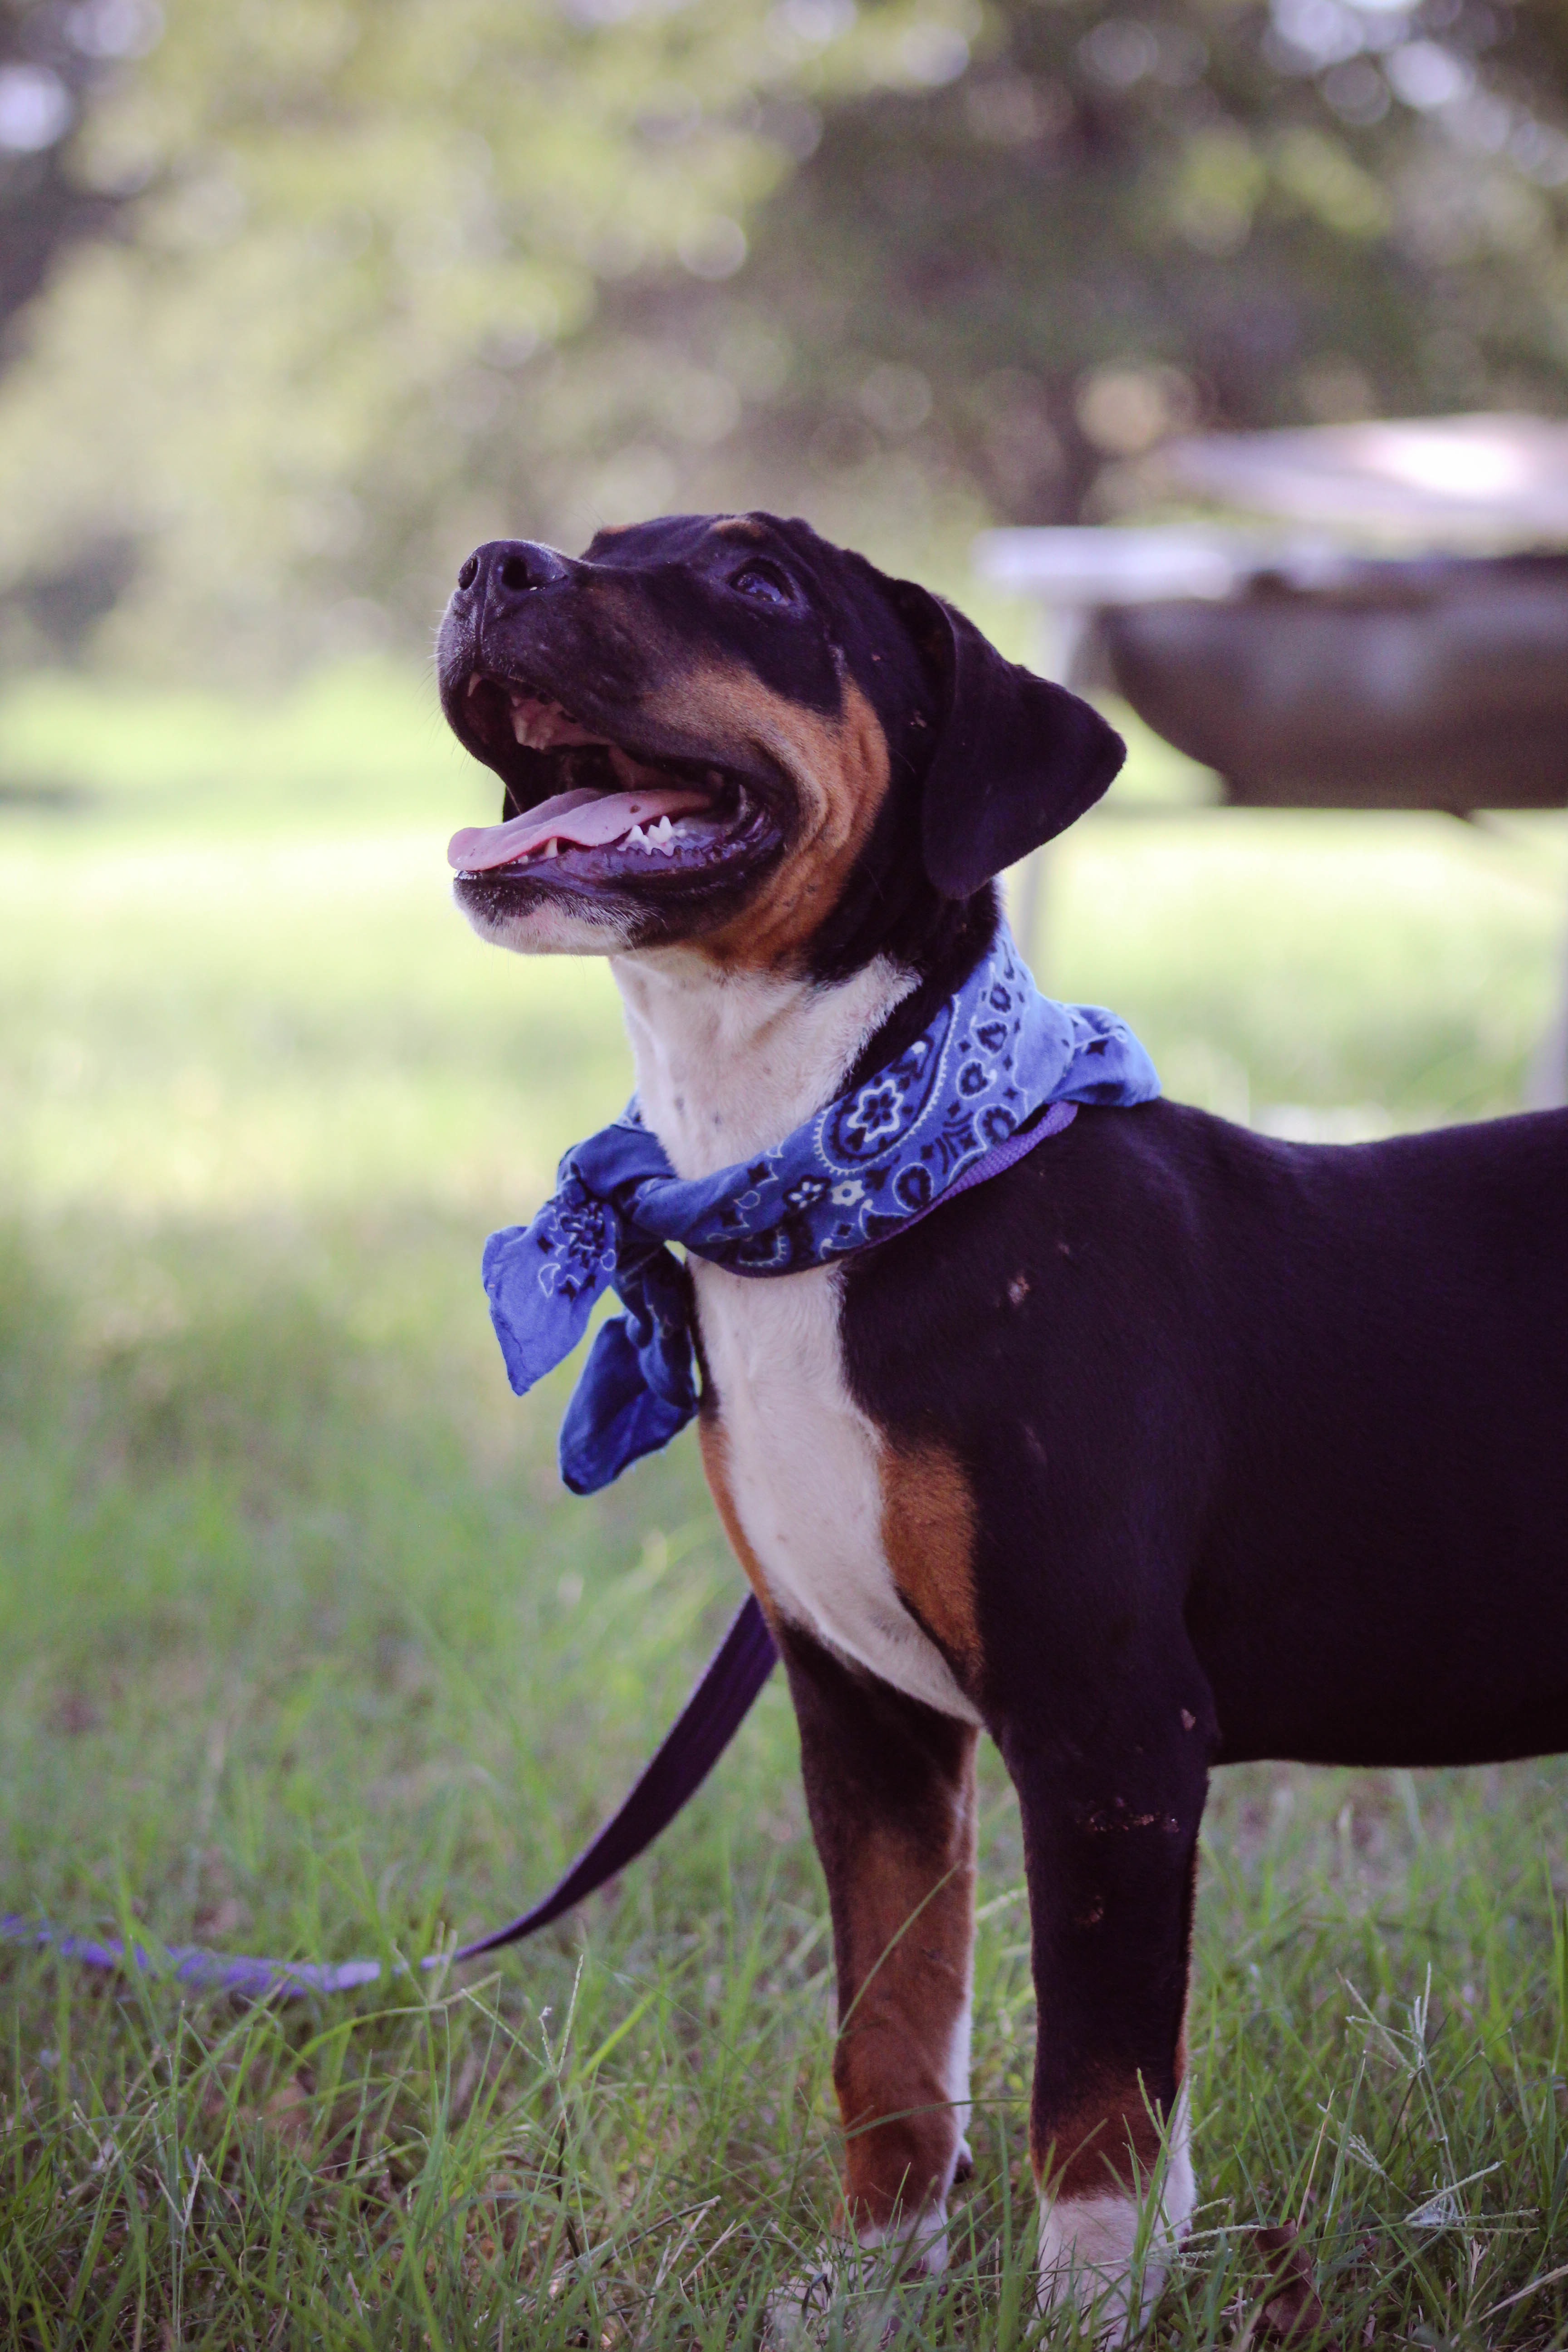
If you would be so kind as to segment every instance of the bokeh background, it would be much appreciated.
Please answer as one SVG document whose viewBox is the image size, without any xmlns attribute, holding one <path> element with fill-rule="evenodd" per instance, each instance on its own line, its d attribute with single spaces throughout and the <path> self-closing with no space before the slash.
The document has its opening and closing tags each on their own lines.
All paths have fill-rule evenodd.
<svg viewBox="0 0 1568 2352">
<path fill-rule="evenodd" d="M 1478 407 L 1558 409 L 1568 360 L 1566 28 L 1560 8 L 1489 0 L 1165 0 L 1146 16 L 1070 0 L 471 0 L 154 5 L 153 0 L 7 0 L 0 19 L 6 376 L 0 391 L 0 582 L 13 659 L 80 648 L 187 683 L 380 645 L 419 649 L 466 546 L 502 516 L 574 545 L 599 520 L 739 503 L 800 509 L 890 562 L 955 568 L 975 525 L 1116 513 L 1120 469 L 1172 431 Z"/>
<path fill-rule="evenodd" d="M 532 1211 L 565 1144 L 618 1108 L 629 1078 L 613 989 L 596 966 L 520 964 L 479 946 L 446 901 L 447 833 L 495 814 L 495 785 L 446 739 L 430 677 L 430 637 L 462 554 L 500 532 L 581 545 L 595 526 L 679 506 L 772 506 L 951 593 L 1021 657 L 1036 624 L 970 568 L 982 527 L 1157 515 L 1144 461 L 1174 434 L 1483 408 L 1568 409 L 1568 16 L 1555 0 L 5 0 L 0 51 L 0 1911 L 275 1953 L 419 1952 L 507 1915 L 561 1864 L 628 1781 L 739 1594 L 687 1439 L 592 1502 L 563 1497 L 552 1464 L 563 1381 L 521 1405 L 506 1391 L 477 1286 L 482 1235 Z M 624 1885 L 482 1982 L 368 1995 L 327 2017 L 184 2005 L 156 1980 L 108 1994 L 19 1946 L 0 1956 L 0 2319 L 18 2344 L 719 2342 L 832 2209 L 826 1941 L 784 1693 L 772 1689 L 707 1792 Z M 1208 2346 L 1243 2327 L 1261 2292 L 1241 2223 L 1299 2218 L 1345 2340 L 1559 2342 L 1567 2182 L 1562 1769 L 1466 1775 L 1228 1773 L 1207 1829 L 1194 2067 L 1206 2231 L 1162 2316 L 1163 2341 Z M 1209 778 L 1132 724 L 1127 774 L 1054 856 L 1029 947 L 1053 992 L 1114 1003 L 1147 1038 L 1171 1092 L 1278 1132 L 1335 1141 L 1517 1108 L 1560 988 L 1568 874 L 1563 819 L 1230 810 Z M 1028 2249 L 1021 2121 L 1033 2024 L 1012 1801 L 990 1773 L 977 2031 L 977 2177 L 956 2284 L 921 2341 L 1017 2342 Z"/>
</svg>

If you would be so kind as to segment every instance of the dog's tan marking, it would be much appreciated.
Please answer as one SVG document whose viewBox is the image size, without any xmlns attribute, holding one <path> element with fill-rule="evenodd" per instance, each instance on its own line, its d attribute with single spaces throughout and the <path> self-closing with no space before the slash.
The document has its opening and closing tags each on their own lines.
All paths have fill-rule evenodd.
<svg viewBox="0 0 1568 2352">
<path fill-rule="evenodd" d="M 935 1443 L 918 1447 L 889 1449 L 881 1465 L 883 1546 L 897 1589 L 942 1646 L 971 1690 L 979 1677 L 982 1662 L 973 1580 L 974 1507 L 970 1486 L 953 1453 Z"/>
<path fill-rule="evenodd" d="M 658 721 L 711 745 L 718 762 L 731 752 L 758 751 L 792 778 L 799 801 L 799 828 L 760 897 L 699 944 L 721 965 L 787 969 L 837 902 L 875 821 L 889 786 L 890 765 L 888 741 L 874 710 L 854 681 L 845 678 L 838 714 L 819 713 L 776 694 L 748 670 L 707 667 L 678 674 L 668 690 L 650 698 L 646 708 Z"/>
<path fill-rule="evenodd" d="M 922 1833 L 846 1819 L 836 1881 L 836 1954 L 842 2027 L 834 2059 L 834 2079 L 847 2137 L 846 2216 L 858 2231 L 879 2231 L 944 2204 L 958 2160 L 966 2119 L 975 1854 L 974 1733 L 966 1731 L 963 1768 L 945 1822 L 930 1821 Z"/>
<path fill-rule="evenodd" d="M 736 515 L 717 520 L 710 527 L 710 535 L 741 539 L 754 544 L 761 543 L 772 536 L 767 527 L 751 516 Z"/>
<path fill-rule="evenodd" d="M 1037 2182 L 1056 2200 L 1069 2200 L 1113 2193 L 1118 2184 L 1131 2188 L 1139 2175 L 1147 2179 L 1159 2158 L 1160 2131 L 1137 2079 L 1105 2081 L 1067 2112 L 1052 2120 L 1049 2140 L 1042 2144 L 1037 2137 L 1037 2126 L 1031 2130 L 1031 2159 Z"/>
</svg>

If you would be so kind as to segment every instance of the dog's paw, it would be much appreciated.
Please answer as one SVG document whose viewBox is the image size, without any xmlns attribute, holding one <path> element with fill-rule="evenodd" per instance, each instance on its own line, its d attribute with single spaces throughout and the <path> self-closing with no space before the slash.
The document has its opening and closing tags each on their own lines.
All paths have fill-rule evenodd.
<svg viewBox="0 0 1568 2352">
<path fill-rule="evenodd" d="M 946 2264 L 946 2227 L 943 2216 L 933 2213 L 910 2228 L 826 2245 L 813 2266 L 773 2289 L 766 2301 L 761 2352 L 800 2352 L 832 2343 L 860 2352 L 876 2352 L 891 2341 L 903 2319 L 911 2315 Z"/>
<path fill-rule="evenodd" d="M 1158 2167 L 1137 2189 L 1110 2189 L 1086 2196 L 1042 2197 L 1038 2252 L 1038 2307 L 1043 2314 L 1075 2304 L 1097 2343 L 1125 2346 L 1142 2335 L 1195 2206 L 1195 2185 L 1191 2159 L 1189 2114 L 1184 2092 L 1178 2104 Z"/>
<path fill-rule="evenodd" d="M 1141 2249 L 1139 2204 L 1132 2197 L 1107 2194 L 1052 2202 L 1041 2210 L 1037 2303 L 1042 2315 L 1075 2305 L 1099 2342 L 1118 2347 L 1136 2339 L 1163 2284 L 1164 2265 L 1160 2254 L 1169 2240 Z"/>
<path fill-rule="evenodd" d="M 826 2344 L 837 2320 L 841 2336 L 848 2334 L 841 2326 L 847 2313 L 847 2301 L 836 2263 L 826 2252 L 819 2265 L 791 2277 L 769 2291 L 765 2303 L 760 2352 L 799 2352 Z"/>
</svg>

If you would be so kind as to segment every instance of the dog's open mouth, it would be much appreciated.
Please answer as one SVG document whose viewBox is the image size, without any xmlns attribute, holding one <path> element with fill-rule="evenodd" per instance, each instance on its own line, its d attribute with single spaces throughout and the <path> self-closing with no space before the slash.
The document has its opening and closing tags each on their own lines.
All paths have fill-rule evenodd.
<svg viewBox="0 0 1568 2352">
<path fill-rule="evenodd" d="M 509 803 L 520 812 L 496 825 L 463 828 L 450 841 L 447 858 L 462 880 L 489 886 L 511 884 L 601 886 L 724 874 L 777 838 L 769 814 L 738 774 L 700 761 L 650 759 L 588 729 L 560 703 L 531 688 L 476 672 L 469 679 L 463 715 L 471 745 L 506 781 Z"/>
</svg>

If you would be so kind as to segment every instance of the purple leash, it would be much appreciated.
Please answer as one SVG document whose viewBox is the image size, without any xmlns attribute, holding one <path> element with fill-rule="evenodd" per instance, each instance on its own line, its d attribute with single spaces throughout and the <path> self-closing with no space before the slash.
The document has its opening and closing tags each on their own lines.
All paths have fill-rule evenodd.
<svg viewBox="0 0 1568 2352">
<path fill-rule="evenodd" d="M 1043 1112 L 989 1151 L 925 1208 L 908 1220 L 905 1230 L 931 1216 L 952 1199 L 999 1174 L 1022 1159 L 1040 1142 L 1063 1131 L 1076 1118 L 1078 1105 L 1059 1099 L 1047 1106 Z"/>
<path fill-rule="evenodd" d="M 752 1595 L 742 1605 L 672 1727 L 619 1808 L 557 1883 L 541 1900 L 508 1924 L 449 1953 L 428 1957 L 419 1964 L 425 1970 L 495 1951 L 535 1934 L 620 1872 L 646 1850 L 701 1784 L 748 1713 L 775 1663 L 776 1652 L 757 1600 Z M 182 1985 L 262 2000 L 342 1992 L 378 1981 L 387 1970 L 378 1959 L 353 1959 L 340 1963 L 288 1962 L 247 1956 L 227 1956 L 194 1946 L 172 1946 L 159 1958 L 142 1946 L 76 1937 L 13 1915 L 0 1917 L 0 1939 L 39 1946 L 86 1967 L 113 1971 L 130 1969 L 165 1973 Z"/>
<path fill-rule="evenodd" d="M 551 1891 L 511 1922 L 447 1954 L 429 1956 L 419 1964 L 424 1970 L 476 1958 L 525 1939 L 547 1926 L 626 1868 L 647 1848 L 695 1792 L 731 1740 L 771 1673 L 777 1654 L 758 1601 L 752 1595 L 745 1601 L 672 1727 L 619 1808 Z M 9 1915 L 0 1916 L 0 1941 L 31 1943 L 84 1966 L 114 1972 L 129 1969 L 163 1973 L 195 1990 L 230 1992 L 257 2000 L 342 1992 L 378 1981 L 386 1964 L 369 1958 L 331 1964 L 223 1955 L 196 1946 L 170 1946 L 161 1959 L 141 1945 L 97 1941 Z M 1043 1139 L 1061 1132 L 1077 1115 L 1074 1104 L 1058 1100 L 983 1158 L 909 1223 L 912 1225 L 961 1193 L 1008 1169 Z"/>
</svg>

